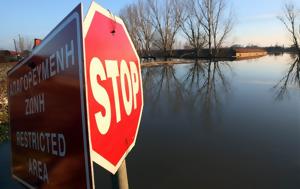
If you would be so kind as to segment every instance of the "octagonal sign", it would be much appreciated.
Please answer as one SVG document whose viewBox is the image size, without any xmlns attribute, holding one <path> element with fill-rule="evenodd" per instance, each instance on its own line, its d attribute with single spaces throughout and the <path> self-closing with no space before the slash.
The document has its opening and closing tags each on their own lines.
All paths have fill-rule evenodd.
<svg viewBox="0 0 300 189">
<path fill-rule="evenodd" d="M 95 162 L 109 171 L 114 174 L 117 170 L 126 156 L 133 147 L 135 143 L 143 107 L 143 96 L 141 72 L 139 58 L 123 22 L 120 18 L 113 16 L 110 12 L 93 2 L 84 21 L 83 33 L 85 48 L 85 72 L 87 111 L 91 162 Z"/>
</svg>

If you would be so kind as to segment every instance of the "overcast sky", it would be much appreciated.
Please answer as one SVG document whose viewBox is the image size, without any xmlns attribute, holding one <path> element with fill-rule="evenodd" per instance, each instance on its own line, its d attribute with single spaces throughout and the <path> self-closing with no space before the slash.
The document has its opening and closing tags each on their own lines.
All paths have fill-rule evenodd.
<svg viewBox="0 0 300 189">
<path fill-rule="evenodd" d="M 90 0 L 85 0 L 81 1 L 75 0 L 8 0 L 10 1 L 2 0 L 0 3 L 0 16 L 1 20 L 0 35 L 0 49 L 13 49 L 13 39 L 17 37 L 20 34 L 28 39 L 39 38 L 44 38 L 78 3 L 82 2 L 84 9 L 84 15 L 85 15 L 91 2 Z M 263 46 L 279 44 L 289 45 L 289 38 L 283 26 L 276 17 L 282 13 L 282 7 L 285 1 L 283 0 L 227 0 L 229 6 L 234 10 L 235 16 L 235 25 L 234 30 L 227 42 L 227 45 L 236 44 L 246 45 L 251 44 Z M 113 13 L 118 14 L 119 10 L 126 5 L 134 1 L 135 0 L 97 0 L 96 2 Z M 300 9 L 300 1 L 295 0 L 296 7 Z"/>
</svg>

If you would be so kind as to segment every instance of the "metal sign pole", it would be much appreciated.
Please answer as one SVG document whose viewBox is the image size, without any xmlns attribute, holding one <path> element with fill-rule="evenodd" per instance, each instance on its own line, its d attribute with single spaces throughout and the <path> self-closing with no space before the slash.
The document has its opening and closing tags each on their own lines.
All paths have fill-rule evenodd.
<svg viewBox="0 0 300 189">
<path fill-rule="evenodd" d="M 126 161 L 124 160 L 121 165 L 116 174 L 114 175 L 112 175 L 112 188 L 115 189 L 129 189 L 128 178 L 127 176 Z"/>
</svg>

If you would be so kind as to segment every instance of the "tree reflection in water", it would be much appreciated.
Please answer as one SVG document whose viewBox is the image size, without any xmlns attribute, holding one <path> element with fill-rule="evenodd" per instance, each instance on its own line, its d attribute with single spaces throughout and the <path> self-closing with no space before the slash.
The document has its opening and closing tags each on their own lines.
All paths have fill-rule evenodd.
<svg viewBox="0 0 300 189">
<path fill-rule="evenodd" d="M 211 125 L 213 121 L 221 121 L 221 114 L 222 100 L 227 97 L 230 91 L 230 84 L 227 79 L 224 73 L 224 69 L 231 68 L 229 64 L 224 62 L 212 61 L 205 61 L 201 63 L 197 62 L 190 68 L 183 81 L 183 85 L 184 85 L 187 96 L 186 100 L 189 105 L 191 111 L 196 111 L 195 116 L 199 117 L 198 113 L 203 119 L 205 125 Z"/>
<path fill-rule="evenodd" d="M 272 88 L 275 90 L 275 99 L 280 101 L 281 100 L 282 100 L 289 95 L 289 88 L 292 86 L 294 86 L 300 89 L 300 55 L 296 54 L 297 55 L 291 55 L 291 57 L 293 60 L 288 70 L 286 75 Z"/>
<path fill-rule="evenodd" d="M 160 98 L 164 98 L 167 100 L 168 104 L 173 110 L 178 111 L 183 104 L 184 98 L 184 93 L 182 89 L 182 85 L 178 79 L 175 73 L 176 71 L 173 65 L 164 65 L 164 66 L 145 68 L 142 71 L 143 76 L 144 98 L 147 99 L 148 103 L 151 103 L 152 111 L 156 111 L 157 103 L 159 103 Z M 164 95 L 163 97 L 160 95 Z"/>
<path fill-rule="evenodd" d="M 206 60 L 204 61 L 195 61 L 187 70 L 183 77 L 179 77 L 176 73 L 176 69 L 174 65 L 165 65 L 160 67 L 144 68 L 143 71 L 144 96 L 148 103 L 151 103 L 152 111 L 162 111 L 161 107 L 156 109 L 160 100 L 166 100 L 169 110 L 166 111 L 188 111 L 187 113 L 194 116 L 196 118 L 201 118 L 205 123 L 205 125 L 210 125 L 213 120 L 219 121 L 221 113 L 222 100 L 227 97 L 230 91 L 230 84 L 227 79 L 224 71 L 228 68 L 231 72 L 231 68 L 229 64 L 225 62 L 211 61 Z"/>
</svg>

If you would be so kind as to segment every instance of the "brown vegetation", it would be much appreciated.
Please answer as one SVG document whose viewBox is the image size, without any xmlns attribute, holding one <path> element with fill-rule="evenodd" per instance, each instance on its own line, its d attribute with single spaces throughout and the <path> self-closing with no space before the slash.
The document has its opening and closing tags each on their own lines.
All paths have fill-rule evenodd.
<svg viewBox="0 0 300 189">
<path fill-rule="evenodd" d="M 8 139 L 8 106 L 7 87 L 7 71 L 15 64 L 11 63 L 0 63 L 0 143 Z"/>
<path fill-rule="evenodd" d="M 0 63 L 0 124 L 7 123 L 8 121 L 8 106 L 7 89 L 7 72 L 12 66 L 12 64 L 10 63 Z"/>
</svg>

